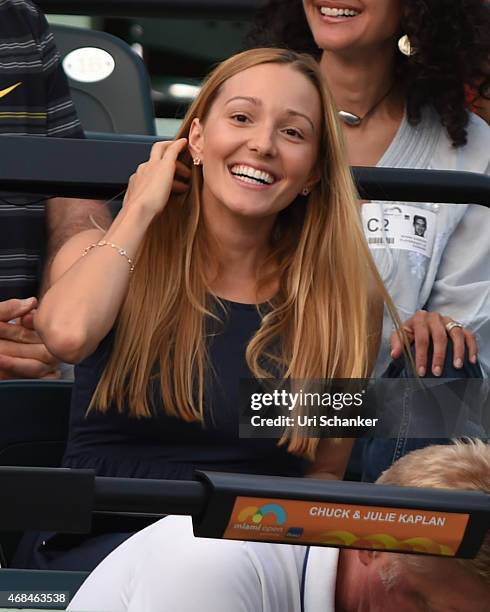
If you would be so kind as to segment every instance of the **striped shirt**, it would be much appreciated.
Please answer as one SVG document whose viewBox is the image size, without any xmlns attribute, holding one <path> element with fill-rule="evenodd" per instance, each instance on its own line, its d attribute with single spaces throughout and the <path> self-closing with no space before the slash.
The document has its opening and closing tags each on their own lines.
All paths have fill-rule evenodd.
<svg viewBox="0 0 490 612">
<path fill-rule="evenodd" d="M 44 16 L 38 7 L 30 0 L 0 0 L 0 158 L 8 153 L 2 150 L 1 135 L 19 135 L 65 137 L 83 137 L 83 132 L 70 97 L 67 81 L 60 63 L 60 57 Z M 37 294 L 39 281 L 41 277 L 43 253 L 46 241 L 45 228 L 45 202 L 35 196 L 23 196 L 0 193 L 0 300 L 16 297 L 21 298 Z"/>
</svg>

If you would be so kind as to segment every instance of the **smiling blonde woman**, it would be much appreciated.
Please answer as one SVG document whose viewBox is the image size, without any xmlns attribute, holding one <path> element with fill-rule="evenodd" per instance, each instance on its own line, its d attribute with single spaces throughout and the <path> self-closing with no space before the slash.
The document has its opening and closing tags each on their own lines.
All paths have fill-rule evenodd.
<svg viewBox="0 0 490 612">
<path fill-rule="evenodd" d="M 36 326 L 49 349 L 62 360 L 78 364 L 72 404 L 72 425 L 64 465 L 74 468 L 91 467 L 100 475 L 190 479 L 195 468 L 326 478 L 342 478 L 353 442 L 304 438 L 294 428 L 278 440 L 246 440 L 238 438 L 239 378 L 269 377 L 279 372 L 287 379 L 360 378 L 369 375 L 377 352 L 384 300 L 392 307 L 372 261 L 362 231 L 356 196 L 331 98 L 313 59 L 280 49 L 259 49 L 239 54 L 220 65 L 207 80 L 184 121 L 176 142 L 154 144 L 150 158 L 131 178 L 122 211 L 104 236 L 98 229 L 78 235 L 61 250 L 53 266 L 53 282 L 36 317 Z M 182 193 L 171 193 L 179 160 L 191 165 L 190 189 Z"/>
</svg>

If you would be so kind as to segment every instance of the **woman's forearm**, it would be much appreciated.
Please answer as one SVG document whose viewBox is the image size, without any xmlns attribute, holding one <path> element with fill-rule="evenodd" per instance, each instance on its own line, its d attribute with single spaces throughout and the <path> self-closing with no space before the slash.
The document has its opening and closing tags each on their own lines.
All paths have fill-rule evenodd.
<svg viewBox="0 0 490 612">
<path fill-rule="evenodd" d="M 315 455 L 315 459 L 310 465 L 305 474 L 305 477 L 309 478 L 327 480 L 342 480 L 350 457 L 354 442 L 353 438 L 344 438 L 340 439 L 330 438 L 323 438 L 318 443 Z"/>
<path fill-rule="evenodd" d="M 90 239 L 88 243 L 83 243 L 83 236 L 74 239 L 60 252 L 59 257 L 66 260 L 68 268 L 54 283 L 45 295 L 35 319 L 36 328 L 50 351 L 64 361 L 76 363 L 92 353 L 102 339 L 113 326 L 127 292 L 130 275 L 130 266 L 127 256 L 133 261 L 154 215 L 139 208 L 129 207 L 123 209 L 105 235 L 101 233 L 98 239 Z M 84 249 L 99 240 L 103 240 L 125 250 L 127 257 L 109 246 L 91 248 L 86 255 L 82 257 Z"/>
<path fill-rule="evenodd" d="M 316 472 L 309 472 L 305 474 L 305 478 L 315 479 L 320 480 L 342 480 L 343 476 L 339 474 L 335 474 L 331 472 L 323 472 L 320 471 Z"/>
<path fill-rule="evenodd" d="M 95 243 L 100 240 L 117 245 L 117 249 L 107 245 L 92 248 L 82 257 L 83 250 L 91 245 L 83 242 L 88 235 L 77 235 L 63 247 L 53 262 L 53 268 L 57 269 L 57 277 L 53 271 L 54 283 L 46 294 L 35 319 L 36 328 L 50 351 L 61 360 L 76 363 L 92 353 L 114 324 L 128 289 L 130 270 L 128 257 L 133 261 L 153 219 L 163 211 L 169 200 L 176 169 L 177 158 L 187 145 L 186 138 L 171 142 L 158 142 L 153 145 L 148 161 L 140 165 L 129 181 L 122 210 L 105 236 L 96 232 L 97 239 L 90 242 Z"/>
</svg>

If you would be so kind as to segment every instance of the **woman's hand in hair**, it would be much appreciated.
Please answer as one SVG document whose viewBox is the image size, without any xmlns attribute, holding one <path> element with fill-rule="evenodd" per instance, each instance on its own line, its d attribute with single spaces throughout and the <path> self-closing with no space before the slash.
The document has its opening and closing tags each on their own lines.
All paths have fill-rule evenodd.
<svg viewBox="0 0 490 612">
<path fill-rule="evenodd" d="M 149 160 L 139 165 L 136 171 L 130 178 L 122 207 L 140 208 L 151 215 L 156 215 L 162 212 L 168 202 L 171 192 L 178 194 L 185 192 L 188 187 L 188 180 L 190 176 L 190 169 L 176 158 L 184 151 L 187 144 L 187 139 L 182 138 L 175 141 L 164 141 L 155 143 L 152 147 Z"/>
<path fill-rule="evenodd" d="M 477 360 L 477 345 L 475 337 L 470 331 L 463 327 L 455 326 L 448 331 L 446 327 L 453 319 L 436 312 L 428 312 L 424 310 L 420 310 L 404 322 L 403 327 L 411 343 L 415 343 L 415 360 L 416 370 L 419 376 L 424 376 L 429 367 L 435 376 L 441 376 L 444 366 L 448 340 L 453 341 L 453 364 L 456 369 L 462 369 L 466 350 L 470 362 L 474 364 Z M 391 337 L 391 359 L 396 359 L 403 354 L 403 342 L 395 331 Z M 428 364 L 428 353 L 431 340 L 433 345 L 433 352 L 432 363 Z"/>
</svg>

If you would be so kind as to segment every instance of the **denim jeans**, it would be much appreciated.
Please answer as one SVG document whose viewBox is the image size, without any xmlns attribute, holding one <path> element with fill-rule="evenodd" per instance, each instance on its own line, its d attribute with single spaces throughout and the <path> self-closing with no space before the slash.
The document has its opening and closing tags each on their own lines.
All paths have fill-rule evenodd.
<svg viewBox="0 0 490 612">
<path fill-rule="evenodd" d="M 405 397 L 401 397 L 398 403 L 401 411 L 399 431 L 396 438 L 378 438 L 360 439 L 355 442 L 353 457 L 358 466 L 353 464 L 348 468 L 348 472 L 352 473 L 360 470 L 362 481 L 373 482 L 399 458 L 411 451 L 434 444 L 447 444 L 451 440 L 443 438 L 411 438 L 408 434 L 411 408 L 410 403 L 410 395 Z M 457 370 L 453 365 L 453 356 L 452 343 L 449 341 L 442 374 L 440 378 L 457 379 L 482 378 L 481 367 L 477 364 L 471 364 L 465 355 L 463 368 Z M 411 364 L 407 365 L 403 356 L 391 362 L 382 377 L 392 379 L 413 378 Z M 468 430 L 467 435 L 481 437 L 482 430 L 476 427 Z M 432 363 L 432 344 L 429 349 L 428 363 Z M 436 378 L 429 369 L 425 378 Z"/>
</svg>

